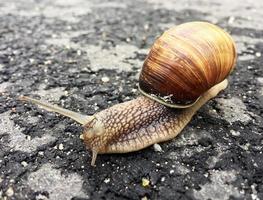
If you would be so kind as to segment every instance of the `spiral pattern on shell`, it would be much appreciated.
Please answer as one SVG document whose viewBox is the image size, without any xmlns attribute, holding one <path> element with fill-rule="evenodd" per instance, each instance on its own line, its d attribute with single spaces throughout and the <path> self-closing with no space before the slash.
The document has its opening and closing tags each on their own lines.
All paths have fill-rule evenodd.
<svg viewBox="0 0 263 200">
<path fill-rule="evenodd" d="M 236 50 L 234 42 L 230 35 L 222 29 L 215 25 L 205 22 L 190 22 L 188 23 L 182 24 L 166 31 L 155 41 L 145 61 L 140 75 L 139 86 L 140 91 L 145 95 L 171 107 L 187 107 L 192 105 L 201 95 L 212 87 L 225 79 L 233 69 L 236 61 Z"/>
</svg>

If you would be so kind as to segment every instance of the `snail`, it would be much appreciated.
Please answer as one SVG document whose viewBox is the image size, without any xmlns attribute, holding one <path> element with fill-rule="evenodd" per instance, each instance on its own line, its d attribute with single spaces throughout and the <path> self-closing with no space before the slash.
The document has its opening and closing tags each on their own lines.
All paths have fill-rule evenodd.
<svg viewBox="0 0 263 200">
<path fill-rule="evenodd" d="M 200 107 L 227 87 L 228 84 L 227 77 L 233 69 L 235 64 L 237 55 L 235 45 L 233 40 L 229 34 L 217 26 L 206 22 L 189 22 L 174 27 L 164 32 L 154 43 L 143 65 L 139 78 L 139 90 L 142 95 L 133 100 L 118 104 L 94 114 L 93 116 L 84 115 L 22 95 L 19 99 L 31 102 L 40 106 L 49 111 L 55 112 L 68 117 L 83 125 L 83 138 L 86 145 L 92 152 L 92 158 L 91 165 L 94 166 L 98 154 L 113 153 L 125 153 L 140 150 L 154 144 L 166 141 L 175 138 L 187 124 Z"/>
</svg>

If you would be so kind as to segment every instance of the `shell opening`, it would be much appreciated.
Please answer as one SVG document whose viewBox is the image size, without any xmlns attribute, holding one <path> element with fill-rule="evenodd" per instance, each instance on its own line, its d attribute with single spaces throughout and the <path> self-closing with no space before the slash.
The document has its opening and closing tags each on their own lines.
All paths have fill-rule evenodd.
<svg viewBox="0 0 263 200">
<path fill-rule="evenodd" d="M 181 104 L 175 103 L 168 101 L 165 100 L 165 98 L 162 98 L 158 96 L 153 94 L 149 94 L 144 91 L 140 88 L 140 87 L 139 85 L 138 88 L 140 92 L 140 93 L 149 98 L 159 103 L 168 107 L 175 108 L 187 108 L 192 106 L 199 100 L 201 96 L 196 99 L 195 101 L 188 104 Z"/>
</svg>

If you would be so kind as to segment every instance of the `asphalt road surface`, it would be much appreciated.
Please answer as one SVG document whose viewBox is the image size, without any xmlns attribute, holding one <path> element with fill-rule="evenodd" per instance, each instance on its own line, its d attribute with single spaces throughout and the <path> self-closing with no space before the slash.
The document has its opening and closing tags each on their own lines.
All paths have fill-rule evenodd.
<svg viewBox="0 0 263 200">
<path fill-rule="evenodd" d="M 131 1 L 77 0 L 73 1 L 55 0 L 0 0 L 0 199 L 74 200 L 87 199 L 213 199 L 217 200 L 238 199 L 249 199 L 256 200 L 263 199 L 263 156 L 262 152 L 263 140 L 263 12 L 263 1 L 237 0 L 204 1 L 164 0 Z M 86 114 L 93 114 L 112 105 L 132 99 L 139 95 L 137 88 L 138 72 L 155 38 L 168 28 L 185 22 L 197 20 L 208 21 L 218 25 L 228 31 L 236 41 L 238 50 L 238 59 L 236 67 L 229 79 L 230 86 L 216 98 L 210 101 L 196 114 L 191 122 L 178 137 L 168 142 L 160 144 L 162 151 L 155 151 L 153 147 L 133 153 L 118 155 L 99 155 L 95 168 L 90 166 L 91 154 L 86 149 L 80 137 L 83 128 L 72 120 L 45 111 L 30 104 L 25 104 L 16 99 L 22 94 L 34 96 Z"/>
</svg>

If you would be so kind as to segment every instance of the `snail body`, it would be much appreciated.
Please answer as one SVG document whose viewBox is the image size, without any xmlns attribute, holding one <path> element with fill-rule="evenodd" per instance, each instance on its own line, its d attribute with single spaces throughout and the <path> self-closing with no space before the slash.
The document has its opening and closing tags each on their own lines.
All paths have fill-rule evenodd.
<svg viewBox="0 0 263 200">
<path fill-rule="evenodd" d="M 198 109 L 210 99 L 216 96 L 219 92 L 227 87 L 229 81 L 225 80 L 213 87 L 202 96 L 193 106 L 183 109 L 176 109 L 168 107 L 144 96 L 139 97 L 133 100 L 118 104 L 97 113 L 92 116 L 87 116 L 64 109 L 54 105 L 25 96 L 20 97 L 21 100 L 29 101 L 38 105 L 47 110 L 52 111 L 71 118 L 83 125 L 84 128 L 83 135 L 85 146 L 92 151 L 92 158 L 91 165 L 95 165 L 97 154 L 114 153 L 126 153 L 140 150 L 153 144 L 166 141 L 172 139 L 178 135 L 185 126 L 186 126 Z"/>
<path fill-rule="evenodd" d="M 191 119 L 198 109 L 210 99 L 216 96 L 219 92 L 227 87 L 227 82 L 226 78 L 233 68 L 236 58 L 236 53 L 233 41 L 229 35 L 216 26 L 203 22 L 194 22 L 184 24 L 169 30 L 157 40 L 157 48 L 155 42 L 144 64 L 141 73 L 139 83 L 139 88 L 143 95 L 133 100 L 115 105 L 91 116 L 84 115 L 28 97 L 22 96 L 21 100 L 30 101 L 41 106 L 47 110 L 56 112 L 73 119 L 83 125 L 84 129 L 83 136 L 87 148 L 91 150 L 93 154 L 91 164 L 95 165 L 97 154 L 108 153 L 125 153 L 140 150 L 153 144 L 169 140 L 178 135 Z M 173 39 L 186 40 L 186 44 L 178 42 L 179 48 L 173 41 Z M 193 37 L 195 41 L 195 46 L 190 44 Z M 202 87 L 197 91 L 192 91 L 196 87 Z M 203 32 L 208 34 L 202 38 Z M 183 71 L 189 75 L 181 75 Z M 193 58 L 199 61 L 190 61 Z M 216 34 L 211 37 L 210 33 Z M 166 41 L 167 34 L 170 35 Z M 196 52 L 189 55 L 191 51 Z M 198 37 L 191 36 L 198 34 Z M 168 61 L 165 66 L 165 59 Z M 216 38 L 221 36 L 221 40 Z M 180 108 L 185 109 L 175 109 L 175 107 Z M 167 89 L 164 88 L 166 83 Z M 168 47 L 171 43 L 172 47 Z M 189 84 L 186 79 L 189 79 Z M 173 79 L 180 79 L 177 81 Z"/>
</svg>

